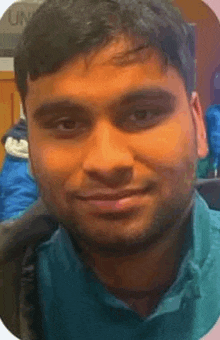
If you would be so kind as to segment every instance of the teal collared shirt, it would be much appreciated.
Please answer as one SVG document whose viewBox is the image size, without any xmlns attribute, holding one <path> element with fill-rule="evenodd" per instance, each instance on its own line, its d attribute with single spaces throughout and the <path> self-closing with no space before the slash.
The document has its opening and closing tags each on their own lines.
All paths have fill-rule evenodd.
<svg viewBox="0 0 220 340">
<path fill-rule="evenodd" d="M 220 212 L 209 209 L 204 200 L 197 193 L 193 213 L 192 244 L 180 266 L 176 280 L 163 297 L 153 314 L 145 318 L 139 316 L 124 303 L 108 292 L 105 288 L 95 277 L 92 272 L 85 267 L 74 248 L 67 232 L 63 229 L 58 229 L 47 242 L 40 245 L 37 252 L 38 256 L 37 269 L 39 294 L 42 311 L 42 318 L 45 340 L 132 340 L 169 340 L 173 339 L 188 340 L 199 340 L 212 329 L 220 315 Z"/>
</svg>

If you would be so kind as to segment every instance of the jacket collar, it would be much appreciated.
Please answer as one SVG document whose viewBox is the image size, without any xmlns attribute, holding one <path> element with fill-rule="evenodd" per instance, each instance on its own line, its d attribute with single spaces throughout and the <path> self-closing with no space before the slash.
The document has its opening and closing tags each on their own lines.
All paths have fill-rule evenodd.
<svg viewBox="0 0 220 340">
<path fill-rule="evenodd" d="M 210 210 L 207 204 L 201 196 L 196 191 L 196 196 L 195 203 L 193 211 L 193 241 L 192 258 L 192 262 L 197 266 L 201 268 L 203 264 L 207 258 L 210 251 Z"/>
</svg>

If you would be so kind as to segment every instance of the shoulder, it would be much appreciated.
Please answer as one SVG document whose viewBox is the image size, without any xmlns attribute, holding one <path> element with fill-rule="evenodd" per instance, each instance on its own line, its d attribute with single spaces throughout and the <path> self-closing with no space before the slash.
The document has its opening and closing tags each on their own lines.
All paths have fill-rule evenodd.
<svg viewBox="0 0 220 340">
<path fill-rule="evenodd" d="M 44 241 L 46 237 L 50 237 L 58 227 L 58 222 L 54 217 L 50 215 L 43 203 L 39 200 L 36 204 L 19 219 L 10 220 L 0 223 L 0 317 L 8 329 L 15 335 L 19 337 L 20 332 L 19 309 L 20 283 L 21 281 L 23 264 L 27 253 L 30 248 L 34 249 L 36 244 Z"/>
</svg>

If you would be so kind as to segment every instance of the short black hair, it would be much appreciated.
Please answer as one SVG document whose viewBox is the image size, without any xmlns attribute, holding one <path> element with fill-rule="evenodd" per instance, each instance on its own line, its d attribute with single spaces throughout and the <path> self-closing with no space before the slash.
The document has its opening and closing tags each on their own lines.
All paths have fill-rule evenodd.
<svg viewBox="0 0 220 340">
<path fill-rule="evenodd" d="M 24 105 L 27 89 L 27 76 L 34 80 L 46 73 L 56 72 L 64 63 L 80 55 L 88 53 L 96 48 L 103 46 L 120 34 L 141 38 L 142 45 L 153 47 L 160 51 L 165 63 L 175 66 L 184 80 L 187 93 L 190 95 L 194 89 L 194 63 L 192 29 L 183 19 L 178 9 L 174 7 L 169 0 L 46 0 L 35 12 L 25 28 L 15 51 L 14 65 L 16 83 Z"/>
</svg>

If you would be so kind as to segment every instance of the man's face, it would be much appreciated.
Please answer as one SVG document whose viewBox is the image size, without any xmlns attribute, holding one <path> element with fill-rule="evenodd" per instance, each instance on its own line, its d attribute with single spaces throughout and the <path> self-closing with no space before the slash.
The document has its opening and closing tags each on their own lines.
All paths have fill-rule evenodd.
<svg viewBox="0 0 220 340">
<path fill-rule="evenodd" d="M 189 102 L 182 78 L 171 65 L 165 71 L 162 67 L 158 54 L 154 51 L 144 60 L 143 51 L 138 55 L 130 56 L 126 63 L 121 63 L 120 55 L 127 47 L 125 41 L 121 39 L 100 50 L 86 62 L 84 56 L 69 62 L 54 74 L 46 75 L 34 81 L 29 80 L 27 97 L 25 102 L 28 118 L 30 152 L 33 171 L 41 189 L 42 196 L 47 206 L 61 218 L 75 235 L 98 249 L 105 249 L 116 253 L 137 246 L 147 245 L 159 237 L 179 219 L 191 200 L 196 163 L 197 157 L 205 157 L 207 150 L 204 127 L 198 99 L 195 94 Z"/>
</svg>

